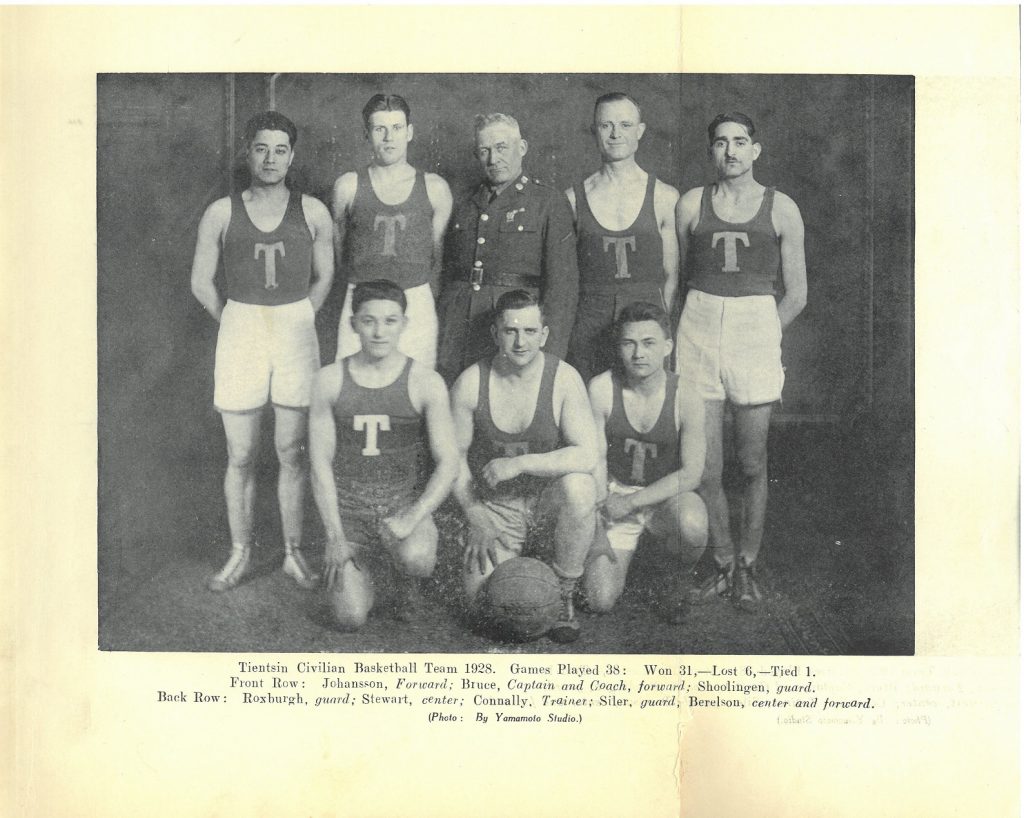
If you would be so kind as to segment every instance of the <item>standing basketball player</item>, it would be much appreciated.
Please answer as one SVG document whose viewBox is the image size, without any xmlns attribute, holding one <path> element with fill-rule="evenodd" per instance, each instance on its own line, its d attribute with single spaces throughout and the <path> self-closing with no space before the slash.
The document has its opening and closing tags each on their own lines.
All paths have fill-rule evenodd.
<svg viewBox="0 0 1024 818">
<path fill-rule="evenodd" d="M 333 278 L 332 225 L 328 209 L 314 198 L 289 190 L 284 181 L 294 158 L 296 127 L 287 117 L 272 111 L 254 116 L 246 125 L 247 161 L 252 183 L 245 191 L 214 201 L 201 218 L 191 275 L 192 292 L 220 325 L 215 362 L 215 407 L 220 411 L 227 439 L 228 464 L 224 485 L 232 543 L 231 554 L 224 568 L 207 582 L 210 590 L 221 591 L 234 587 L 244 576 L 250 557 L 253 535 L 255 480 L 254 465 L 260 437 L 262 411 L 269 398 L 274 407 L 276 449 L 279 462 L 278 495 L 285 546 L 284 571 L 304 588 L 314 587 L 316 581 L 300 554 L 305 473 L 302 454 L 312 380 L 319 366 L 319 352 L 313 317 L 326 298 Z M 220 295 L 214 280 L 219 261 L 223 260 L 228 300 Z"/>
<path fill-rule="evenodd" d="M 689 288 L 677 337 L 677 364 L 683 382 L 700 392 L 705 400 L 707 459 L 700 491 L 708 507 L 712 561 L 704 561 L 703 592 L 695 597 L 709 599 L 731 587 L 733 600 L 741 609 L 756 610 L 762 596 L 756 580 L 756 566 L 761 545 L 767 499 L 767 438 L 772 405 L 781 398 L 784 376 L 781 360 L 781 333 L 805 307 L 807 289 L 804 250 L 804 227 L 799 209 L 790 197 L 755 181 L 754 164 L 761 152 L 752 120 L 742 112 L 718 115 L 708 126 L 709 154 L 718 176 L 716 183 L 684 193 L 676 209 L 677 230 L 688 273 Z M 722 485 L 724 401 L 732 405 L 737 452 L 743 479 L 741 526 L 735 546 L 729 528 L 728 502 Z M 785 293 L 776 304 L 776 286 L 780 273 Z"/>
<path fill-rule="evenodd" d="M 372 162 L 367 168 L 341 175 L 334 184 L 332 207 L 336 223 L 335 244 L 339 270 L 349 283 L 339 324 L 337 360 L 359 351 L 360 341 L 351 325 L 353 289 L 357 283 L 378 279 L 392 280 L 406 290 L 408 327 L 399 340 L 401 351 L 431 368 L 435 367 L 438 327 L 433 294 L 438 290 L 443 238 L 452 208 L 452 197 L 447 183 L 438 175 L 419 171 L 407 162 L 407 152 L 414 133 L 408 103 L 399 95 L 375 94 L 362 111 L 366 137 L 372 151 Z"/>
<path fill-rule="evenodd" d="M 437 373 L 399 351 L 399 340 L 407 325 L 405 291 L 392 281 L 361 282 L 352 290 L 352 328 L 360 339 L 360 351 L 321 369 L 315 384 L 310 419 L 310 450 L 314 496 L 326 530 L 325 567 L 327 588 L 335 590 L 333 609 L 339 625 L 349 631 L 363 626 L 373 606 L 382 569 L 388 559 L 398 573 L 400 595 L 398 618 L 409 622 L 417 617 L 419 580 L 432 574 L 436 560 L 438 532 L 431 515 L 448 493 L 459 467 L 446 386 Z M 418 466 L 425 436 L 436 467 L 421 494 L 418 490 Z"/>
<path fill-rule="evenodd" d="M 544 312 L 535 296 L 525 290 L 513 290 L 498 297 L 491 331 L 499 353 L 472 365 L 459 377 L 452 390 L 452 407 L 462 464 L 454 492 L 468 519 L 469 529 L 464 568 L 464 588 L 470 603 L 497 565 L 521 553 L 531 523 L 555 520 L 551 565 L 559 580 L 562 606 L 559 620 L 547 635 L 556 642 L 572 642 L 580 635 L 573 605 L 573 596 L 593 537 L 595 493 L 591 472 L 596 458 L 595 434 L 585 390 L 577 371 L 542 349 L 549 335 Z"/>
<path fill-rule="evenodd" d="M 678 286 L 679 258 L 674 216 L 679 191 L 639 167 L 635 156 L 645 129 L 639 104 L 626 93 L 616 92 L 603 95 L 596 101 L 592 129 L 602 159 L 601 169 L 566 191 L 575 215 L 577 232 L 576 247 L 580 279 L 580 299 L 570 342 L 568 360 L 586 380 L 610 367 L 614 360 L 611 326 L 622 305 L 641 300 L 671 308 Z"/>
<path fill-rule="evenodd" d="M 620 365 L 595 377 L 589 385 L 590 401 L 597 431 L 598 455 L 595 478 L 601 512 L 594 537 L 598 546 L 589 559 L 584 582 L 589 607 L 597 612 L 610 610 L 623 591 L 629 566 L 643 531 L 651 531 L 674 557 L 684 575 L 688 575 L 707 545 L 707 511 L 697 491 L 704 464 L 704 415 L 701 397 L 679 385 L 678 375 L 665 371 L 665 361 L 672 349 L 668 314 L 660 305 L 636 302 L 623 306 L 615 324 Z M 686 612 L 689 588 L 680 588 L 679 593 L 669 595 L 666 613 L 671 621 L 681 621 Z"/>
</svg>

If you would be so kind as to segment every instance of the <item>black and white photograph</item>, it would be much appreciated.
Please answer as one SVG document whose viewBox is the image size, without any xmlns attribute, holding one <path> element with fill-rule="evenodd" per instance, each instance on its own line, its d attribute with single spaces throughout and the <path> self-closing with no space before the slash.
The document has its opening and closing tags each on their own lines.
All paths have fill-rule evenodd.
<svg viewBox="0 0 1024 818">
<path fill-rule="evenodd" d="M 1020 12 L 1015 6 L 332 5 L 1 8 L 5 271 L 6 585 L 3 815 L 173 818 L 355 816 L 843 818 L 1020 814 L 1020 597 Z"/>
<path fill-rule="evenodd" d="M 890 75 L 441 73 L 104 73 L 97 76 L 98 637 L 101 650 L 217 652 L 912 655 L 914 651 L 914 77 Z"/>
</svg>

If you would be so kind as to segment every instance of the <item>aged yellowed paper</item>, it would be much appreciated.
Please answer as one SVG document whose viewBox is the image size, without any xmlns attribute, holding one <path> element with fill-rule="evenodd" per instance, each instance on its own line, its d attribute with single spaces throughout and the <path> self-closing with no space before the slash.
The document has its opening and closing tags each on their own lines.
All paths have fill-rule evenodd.
<svg viewBox="0 0 1024 818">
<path fill-rule="evenodd" d="M 7 730 L 0 742 L 7 813 L 29 816 L 402 815 L 812 816 L 1018 814 L 1018 361 L 1019 19 L 1014 7 L 567 7 L 547 9 L 504 6 L 301 8 L 263 6 L 213 8 L 7 8 L 0 13 L 3 176 L 8 195 L 3 222 L 6 398 L 4 404 L 8 640 L 3 652 Z M 238 661 L 279 661 L 270 656 L 100 652 L 97 648 L 96 535 L 96 76 L 102 72 L 642 72 L 904 74 L 915 76 L 916 655 L 911 657 L 801 657 L 769 661 L 813 668 L 820 696 L 882 700 L 886 707 L 843 721 L 844 712 L 803 724 L 776 714 L 680 709 L 595 716 L 570 729 L 534 724 L 431 724 L 426 705 L 345 717 L 313 708 L 158 707 L 156 691 L 220 691 Z M 645 658 L 590 656 L 586 662 L 641 677 Z M 701 667 L 762 667 L 763 657 L 704 657 Z M 417 657 L 461 668 L 472 657 Z M 658 657 L 673 668 L 691 661 L 688 657 Z"/>
</svg>

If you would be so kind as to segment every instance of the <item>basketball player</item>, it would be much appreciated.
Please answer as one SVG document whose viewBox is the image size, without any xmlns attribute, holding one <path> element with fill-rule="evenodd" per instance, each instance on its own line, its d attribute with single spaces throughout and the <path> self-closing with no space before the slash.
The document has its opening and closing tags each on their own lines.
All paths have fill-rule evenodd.
<svg viewBox="0 0 1024 818">
<path fill-rule="evenodd" d="M 449 233 L 445 262 L 446 279 L 439 310 L 445 330 L 440 341 L 439 367 L 449 383 L 490 349 L 490 322 L 492 309 L 501 294 L 516 289 L 525 289 L 546 303 L 550 330 L 546 351 L 564 359 L 576 309 L 578 281 L 572 214 L 564 194 L 523 174 L 523 160 L 529 144 L 522 138 L 518 122 L 508 114 L 494 113 L 476 117 L 475 155 L 487 180 L 456 208 Z"/>
<path fill-rule="evenodd" d="M 550 563 L 559 580 L 562 607 L 558 621 L 547 635 L 556 642 L 572 642 L 580 635 L 573 605 L 573 598 L 593 536 L 595 493 L 591 472 L 596 458 L 595 434 L 585 390 L 577 371 L 543 349 L 550 334 L 544 312 L 536 297 L 525 290 L 513 290 L 498 297 L 491 329 L 498 353 L 467 368 L 452 389 L 452 408 L 462 463 L 454 492 L 468 519 L 469 529 L 464 568 L 464 589 L 471 604 L 495 566 L 521 553 L 532 523 L 555 521 Z"/>
<path fill-rule="evenodd" d="M 665 361 L 672 349 L 668 314 L 660 305 L 636 302 L 623 306 L 615 325 L 620 365 L 595 377 L 589 385 L 590 401 L 597 431 L 598 455 L 595 477 L 600 511 L 595 537 L 597 545 L 588 562 L 584 583 L 589 608 L 599 612 L 609 611 L 623 591 L 630 563 L 643 530 L 653 533 L 676 559 L 686 577 L 707 548 L 707 514 L 704 503 L 696 493 L 704 465 L 704 415 L 702 399 L 687 388 L 679 388 L 679 376 L 665 371 Z M 670 621 L 681 622 L 687 609 L 689 588 L 669 597 L 666 612 Z"/>
<path fill-rule="evenodd" d="M 253 537 L 255 478 L 254 466 L 261 432 L 262 411 L 268 400 L 273 404 L 275 445 L 280 466 L 277 489 L 285 545 L 284 572 L 305 589 L 317 584 L 300 552 L 305 474 L 302 449 L 305 440 L 311 384 L 320 362 L 313 317 L 328 295 L 333 276 L 332 225 L 328 209 L 316 199 L 288 189 L 284 181 L 295 156 L 296 126 L 286 117 L 271 110 L 253 117 L 246 126 L 246 160 L 252 179 L 247 189 L 211 203 L 200 222 L 191 275 L 192 293 L 220 324 L 216 349 L 214 405 L 221 414 L 227 439 L 228 463 L 224 484 L 232 546 L 227 564 L 207 582 L 210 590 L 221 591 L 234 587 L 246 574 Z M 227 301 L 214 283 L 217 266 L 223 260 Z"/>
<path fill-rule="evenodd" d="M 438 328 L 434 300 L 438 288 L 444 235 L 452 209 L 452 197 L 447 183 L 438 175 L 419 171 L 408 163 L 407 154 L 414 132 L 408 103 L 399 95 L 375 94 L 362 110 L 366 138 L 372 151 L 372 162 L 367 168 L 339 176 L 333 188 L 332 207 L 336 224 L 335 243 L 337 263 L 348 284 L 339 324 L 337 360 L 360 351 L 359 337 L 351 328 L 353 290 L 359 282 L 388 278 L 406 290 L 408 329 L 401 335 L 400 350 L 432 369 L 435 365 Z"/>
<path fill-rule="evenodd" d="M 431 514 L 448 494 L 460 466 L 445 385 L 438 374 L 400 351 L 400 337 L 408 324 L 406 292 L 394 282 L 381 280 L 358 283 L 352 291 L 352 328 L 360 340 L 360 351 L 320 369 L 315 385 L 310 416 L 310 453 L 314 496 L 326 530 L 325 575 L 327 588 L 334 593 L 334 611 L 341 628 L 355 630 L 364 624 L 374 604 L 381 571 L 389 560 L 398 573 L 400 607 L 396 614 L 404 622 L 418 617 L 418 580 L 432 574 L 436 560 L 438 533 Z M 418 489 L 418 465 L 424 442 L 428 443 L 436 467 L 421 493 Z"/>
<path fill-rule="evenodd" d="M 756 182 L 753 167 L 762 150 L 752 120 L 741 112 L 718 115 L 708 126 L 709 153 L 718 177 L 715 183 L 686 192 L 677 206 L 676 219 L 681 251 L 686 259 L 689 288 L 677 336 L 677 364 L 683 383 L 701 393 L 705 402 L 707 458 L 700 491 L 709 512 L 711 560 L 701 560 L 703 591 L 696 598 L 709 599 L 731 588 L 733 600 L 743 610 L 755 610 L 763 598 L 756 577 L 767 499 L 767 438 L 772 405 L 781 398 L 784 376 L 781 360 L 781 333 L 805 307 L 807 289 L 804 250 L 804 227 L 798 207 L 789 196 Z M 737 453 L 743 477 L 741 522 L 738 542 L 734 544 L 729 528 L 728 502 L 722 484 L 724 402 L 732 406 Z M 776 288 L 780 273 L 785 294 L 776 302 Z"/>
<path fill-rule="evenodd" d="M 639 104 L 626 93 L 614 92 L 599 97 L 595 105 L 592 129 L 602 160 L 601 169 L 566 191 L 575 216 L 577 235 L 576 248 L 580 279 L 580 299 L 570 342 L 568 360 L 586 380 L 612 366 L 614 341 L 609 337 L 613 321 L 622 305 L 641 300 L 671 308 L 677 290 L 679 259 L 674 214 L 679 192 L 642 169 L 634 158 L 645 130 Z"/>
</svg>

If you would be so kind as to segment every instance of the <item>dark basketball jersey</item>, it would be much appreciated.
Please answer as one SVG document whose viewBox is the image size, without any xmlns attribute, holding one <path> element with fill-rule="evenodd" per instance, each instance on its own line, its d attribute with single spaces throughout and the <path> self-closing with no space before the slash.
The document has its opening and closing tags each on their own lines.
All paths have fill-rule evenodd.
<svg viewBox="0 0 1024 818">
<path fill-rule="evenodd" d="M 679 449 L 679 432 L 675 417 L 676 396 L 679 380 L 677 374 L 667 373 L 664 400 L 658 419 L 650 431 L 640 434 L 628 420 L 624 407 L 622 386 L 618 374 L 612 371 L 613 406 L 605 427 L 607 443 L 607 464 L 609 476 L 621 484 L 632 486 L 647 486 L 681 468 Z"/>
<path fill-rule="evenodd" d="M 544 352 L 544 365 L 538 397 L 531 423 L 523 432 L 512 434 L 500 430 L 494 423 L 491 413 L 489 386 L 491 367 L 489 359 L 480 361 L 480 381 L 477 407 L 474 413 L 474 436 L 468 455 L 468 463 L 479 493 L 484 497 L 507 496 L 520 496 L 536 490 L 547 481 L 540 478 L 524 475 L 498 485 L 495 490 L 489 490 L 480 476 L 482 469 L 493 459 L 553 451 L 561 446 L 561 434 L 553 412 L 554 382 L 560 359 Z"/>
<path fill-rule="evenodd" d="M 238 302 L 263 305 L 278 305 L 292 303 L 308 297 L 312 271 L 313 238 L 303 213 L 301 192 L 291 191 L 285 214 L 277 228 L 269 232 L 262 231 L 252 223 L 240 194 L 231 194 L 231 215 L 223 240 L 223 259 L 228 298 Z"/>
<path fill-rule="evenodd" d="M 713 185 L 707 185 L 703 191 L 698 223 L 691 236 L 688 254 L 689 286 L 713 295 L 726 296 L 774 295 L 776 281 L 781 269 L 781 258 L 779 238 L 773 226 L 771 216 L 775 190 L 771 186 L 765 189 L 761 207 L 750 221 L 742 223 L 725 222 L 715 214 L 712 205 Z"/>
<path fill-rule="evenodd" d="M 634 284 L 652 283 L 659 286 L 664 282 L 663 245 L 658 226 L 654 206 L 655 175 L 649 173 L 647 186 L 642 206 L 634 223 L 627 230 L 607 230 L 598 223 L 590 208 L 583 184 L 579 183 L 574 186 L 577 208 L 577 255 L 580 277 L 580 291 L 584 294 L 591 290 Z"/>
<path fill-rule="evenodd" d="M 432 227 L 433 209 L 427 194 L 424 173 L 417 171 L 410 197 L 399 205 L 389 205 L 380 201 L 373 189 L 367 168 L 358 171 L 356 193 L 347 217 L 344 260 L 350 284 L 385 278 L 406 289 L 429 282 L 433 248 Z"/>
<path fill-rule="evenodd" d="M 334 412 L 336 424 L 336 449 L 334 461 L 334 471 L 339 490 L 359 493 L 361 488 L 392 489 L 397 493 L 411 488 L 417 482 L 419 458 L 423 442 L 423 424 L 409 397 L 409 375 L 413 360 L 408 359 L 399 377 L 387 386 L 376 388 L 362 387 L 351 377 L 349 357 L 342 359 L 343 381 Z"/>
</svg>

